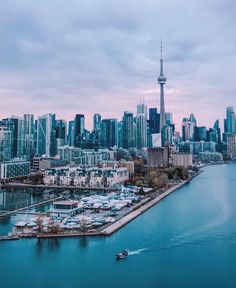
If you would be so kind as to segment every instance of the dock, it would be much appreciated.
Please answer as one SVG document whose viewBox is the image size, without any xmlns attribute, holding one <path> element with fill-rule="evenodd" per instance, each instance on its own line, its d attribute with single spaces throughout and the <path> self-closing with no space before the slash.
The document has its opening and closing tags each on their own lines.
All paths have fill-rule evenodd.
<svg viewBox="0 0 236 288">
<path fill-rule="evenodd" d="M 0 241 L 17 240 L 21 239 L 20 238 L 19 236 L 15 235 L 3 235 L 5 236 L 0 236 Z"/>
<path fill-rule="evenodd" d="M 21 213 L 22 211 L 36 207 L 44 205 L 54 201 L 59 200 L 63 198 L 63 196 L 59 196 L 61 197 L 55 197 L 57 198 L 50 199 L 43 201 L 32 204 L 24 207 L 20 208 L 10 211 L 8 211 L 2 214 L 0 214 L 0 218 L 5 218 L 11 216 L 13 214 Z"/>
</svg>

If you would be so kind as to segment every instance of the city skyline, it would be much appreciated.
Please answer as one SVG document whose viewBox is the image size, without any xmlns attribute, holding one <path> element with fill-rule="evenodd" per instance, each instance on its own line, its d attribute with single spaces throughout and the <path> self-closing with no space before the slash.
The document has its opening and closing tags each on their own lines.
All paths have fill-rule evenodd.
<svg viewBox="0 0 236 288">
<path fill-rule="evenodd" d="M 134 112 L 140 96 L 144 98 L 148 107 L 159 107 L 159 88 L 156 80 L 159 73 L 159 55 L 160 37 L 164 40 L 165 72 L 169 79 L 165 89 L 165 101 L 166 111 L 172 112 L 179 131 L 182 119 L 193 112 L 200 124 L 211 127 L 217 118 L 221 119 L 220 124 L 222 128 L 225 115 L 223 107 L 236 106 L 235 100 L 234 73 L 236 62 L 234 55 L 235 42 L 233 13 L 234 2 L 230 1 L 226 4 L 208 1 L 203 4 L 192 1 L 191 7 L 182 1 L 174 1 L 162 3 L 152 1 L 135 3 L 129 0 L 125 5 L 116 3 L 111 5 L 104 0 L 98 4 L 94 1 L 83 3 L 74 2 L 70 7 L 64 2 L 44 1 L 38 8 L 27 0 L 1 4 L 2 18 L 0 25 L 0 37 L 1 41 L 0 56 L 0 97 L 1 105 L 0 118 L 8 117 L 12 114 L 20 115 L 33 112 L 37 116 L 52 112 L 69 121 L 77 113 L 84 113 L 87 127 L 92 128 L 92 114 L 98 112 L 105 118 L 114 117 L 121 120 L 124 109 Z M 52 17 L 56 11 L 57 17 Z"/>
</svg>

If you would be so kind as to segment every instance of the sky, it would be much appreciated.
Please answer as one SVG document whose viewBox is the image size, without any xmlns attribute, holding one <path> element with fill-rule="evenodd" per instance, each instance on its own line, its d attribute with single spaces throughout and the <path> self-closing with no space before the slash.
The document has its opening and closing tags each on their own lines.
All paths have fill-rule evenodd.
<svg viewBox="0 0 236 288">
<path fill-rule="evenodd" d="M 172 112 L 174 121 L 179 130 L 183 117 L 188 117 L 193 112 L 199 125 L 212 126 L 218 117 L 222 123 L 227 105 L 236 107 L 236 20 L 236 2 L 232 0 L 183 1 L 179 0 L 121 0 L 117 1 L 103 0 L 43 0 L 39 1 L 25 0 L 17 0 L 5 1 L 1 0 L 0 13 L 0 118 L 31 113 L 38 115 L 49 113 L 56 113 L 58 118 L 72 120 L 76 113 L 85 114 L 86 127 L 92 129 L 92 115 L 100 112 L 103 118 L 121 118 L 124 111 L 136 112 L 136 106 L 142 97 L 149 107 L 159 107 L 159 88 L 157 82 L 159 73 L 160 39 L 163 41 L 164 71 L 167 81 L 165 88 L 165 111 Z"/>
</svg>

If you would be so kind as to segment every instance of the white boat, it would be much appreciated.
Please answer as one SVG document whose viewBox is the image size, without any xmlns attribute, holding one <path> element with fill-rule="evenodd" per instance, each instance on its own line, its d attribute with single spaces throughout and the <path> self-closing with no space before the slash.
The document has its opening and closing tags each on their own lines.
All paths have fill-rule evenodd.
<svg viewBox="0 0 236 288">
<path fill-rule="evenodd" d="M 116 260 L 124 259 L 125 258 L 129 256 L 128 251 L 127 249 L 117 254 L 116 255 Z"/>
<path fill-rule="evenodd" d="M 22 221 L 15 223 L 15 227 L 20 228 L 24 228 L 27 224 L 27 222 L 25 221 Z"/>
</svg>

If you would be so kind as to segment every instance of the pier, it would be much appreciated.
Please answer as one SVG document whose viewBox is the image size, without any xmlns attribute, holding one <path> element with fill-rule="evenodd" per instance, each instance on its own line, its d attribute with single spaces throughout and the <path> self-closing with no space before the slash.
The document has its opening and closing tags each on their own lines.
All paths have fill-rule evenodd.
<svg viewBox="0 0 236 288">
<path fill-rule="evenodd" d="M 40 206 L 47 204 L 54 201 L 59 200 L 63 198 L 63 196 L 59 196 L 61 197 L 55 197 L 57 198 L 50 199 L 43 201 L 32 204 L 24 207 L 20 208 L 10 211 L 8 211 L 2 214 L 0 214 L 0 219 L 3 218 L 5 218 L 11 216 L 12 214 L 16 214 L 20 213 L 25 210 Z M 26 213 L 29 214 L 31 213 Z"/>
</svg>

